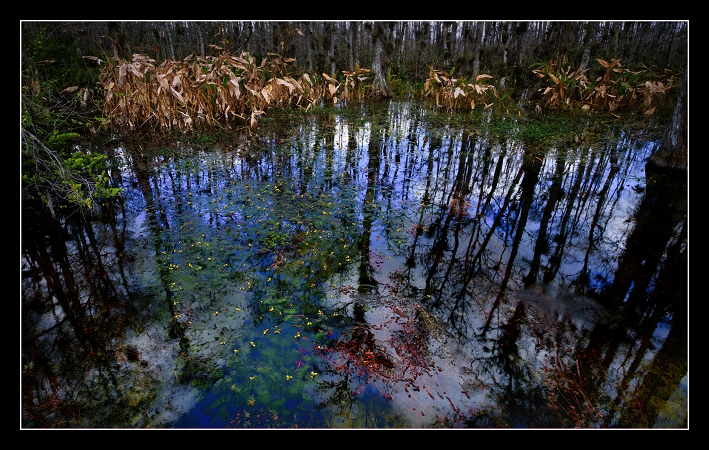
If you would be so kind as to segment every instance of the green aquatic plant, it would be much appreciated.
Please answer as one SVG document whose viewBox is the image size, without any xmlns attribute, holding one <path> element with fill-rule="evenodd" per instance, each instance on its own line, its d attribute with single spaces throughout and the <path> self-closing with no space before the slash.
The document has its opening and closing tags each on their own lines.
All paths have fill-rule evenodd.
<svg viewBox="0 0 709 450">
<path fill-rule="evenodd" d="M 288 235 L 282 232 L 270 231 L 266 237 L 263 242 L 264 247 L 270 250 L 286 245 L 290 240 Z"/>
<path fill-rule="evenodd" d="M 37 196 L 46 204 L 52 214 L 55 215 L 55 207 L 62 208 L 77 206 L 83 211 L 92 210 L 95 202 L 120 195 L 122 188 L 110 187 L 107 173 L 106 154 L 75 152 L 66 157 L 54 150 L 74 138 L 73 134 L 61 134 L 50 140 L 51 148 L 27 130 L 22 130 L 23 142 L 22 162 L 23 172 L 22 177 L 23 195 L 29 197 Z"/>
<path fill-rule="evenodd" d="M 575 137 L 582 132 L 581 124 L 574 121 L 567 115 L 559 115 L 548 116 L 542 119 L 533 118 L 527 123 L 521 127 L 520 136 L 528 144 L 536 146 L 553 145 L 559 142 L 575 140 Z"/>
</svg>

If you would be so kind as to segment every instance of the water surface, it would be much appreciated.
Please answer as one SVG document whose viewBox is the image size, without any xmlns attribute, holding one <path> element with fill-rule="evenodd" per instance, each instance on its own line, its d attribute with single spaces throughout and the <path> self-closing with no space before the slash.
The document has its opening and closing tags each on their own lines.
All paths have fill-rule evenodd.
<svg viewBox="0 0 709 450">
<path fill-rule="evenodd" d="M 645 128 L 597 118 L 577 121 L 552 138 L 535 136 L 521 119 L 478 113 L 460 116 L 428 112 L 409 102 L 384 104 L 264 123 L 257 145 L 237 143 L 200 149 L 176 145 L 162 156 L 148 156 L 127 144 L 112 150 L 114 184 L 124 189 L 124 196 L 85 220 L 79 213 L 56 221 L 28 206 L 23 213 L 22 298 L 22 424 L 27 427 L 276 428 L 429 427 L 685 427 L 687 422 L 687 195 L 685 183 L 645 172 L 645 161 L 658 142 Z"/>
</svg>

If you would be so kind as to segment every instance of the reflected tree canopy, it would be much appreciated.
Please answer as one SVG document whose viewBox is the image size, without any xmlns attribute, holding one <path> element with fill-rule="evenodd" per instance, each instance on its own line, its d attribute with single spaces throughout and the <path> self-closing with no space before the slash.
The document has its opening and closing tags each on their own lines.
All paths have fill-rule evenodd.
<svg viewBox="0 0 709 450">
<path fill-rule="evenodd" d="M 128 144 L 109 149 L 111 186 L 123 188 L 124 196 L 101 204 L 93 216 L 50 214 L 41 203 L 22 201 L 22 422 L 25 427 L 299 427 L 685 427 L 687 418 L 687 183 L 644 168 L 659 139 L 645 132 L 648 125 L 587 115 L 574 118 L 552 141 L 539 142 L 528 132 L 535 122 L 483 112 L 451 115 L 428 112 L 409 102 L 388 102 L 264 122 L 259 139 L 203 150 L 179 144 L 159 155 Z"/>
</svg>

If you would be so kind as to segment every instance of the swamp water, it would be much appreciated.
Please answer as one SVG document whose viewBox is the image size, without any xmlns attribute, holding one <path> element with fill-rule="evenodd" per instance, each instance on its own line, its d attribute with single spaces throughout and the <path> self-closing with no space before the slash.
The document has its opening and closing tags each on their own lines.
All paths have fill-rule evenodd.
<svg viewBox="0 0 709 450">
<path fill-rule="evenodd" d="M 658 141 L 643 131 L 591 119 L 550 143 L 529 143 L 516 121 L 478 113 L 460 118 L 426 111 L 408 103 L 385 103 L 346 114 L 342 111 L 287 120 L 280 129 L 266 120 L 257 146 L 182 150 L 181 156 L 145 157 L 139 149 L 114 148 L 112 179 L 124 195 L 86 222 L 77 214 L 58 221 L 24 212 L 22 235 L 22 427 L 278 428 L 491 427 L 687 427 L 687 185 L 645 172 L 645 161 Z"/>
</svg>

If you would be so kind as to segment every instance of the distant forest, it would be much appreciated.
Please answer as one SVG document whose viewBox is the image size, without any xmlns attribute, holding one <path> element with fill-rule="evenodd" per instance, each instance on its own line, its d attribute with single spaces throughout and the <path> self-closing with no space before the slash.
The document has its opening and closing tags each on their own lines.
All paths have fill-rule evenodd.
<svg viewBox="0 0 709 450">
<path fill-rule="evenodd" d="M 688 26 L 687 21 L 631 22 L 609 21 L 530 21 L 526 22 L 480 21 L 445 22 L 404 21 L 392 22 L 323 21 L 301 22 L 269 21 L 187 22 L 181 21 L 139 22 L 22 22 L 23 53 L 29 42 L 39 39 L 69 48 L 80 56 L 110 56 L 128 60 L 133 53 L 145 54 L 159 62 L 166 60 L 180 60 L 191 55 L 201 56 L 216 55 L 223 50 L 236 54 L 245 51 L 259 60 L 271 53 L 295 59 L 301 69 L 334 77 L 357 66 L 372 68 L 386 76 L 394 76 L 410 81 L 423 80 L 429 75 L 429 68 L 468 74 L 490 73 L 497 77 L 512 76 L 516 78 L 530 76 L 529 66 L 535 63 L 548 61 L 558 55 L 566 55 L 566 63 L 576 67 L 590 67 L 595 58 L 609 60 L 619 58 L 624 66 L 641 64 L 679 68 L 687 66 Z"/>
<path fill-rule="evenodd" d="M 159 131 L 205 129 L 217 124 L 231 129 L 254 128 L 267 108 L 318 108 L 323 100 L 334 103 L 367 98 L 417 95 L 446 110 L 486 108 L 522 117 L 522 102 L 533 101 L 536 114 L 575 107 L 611 112 L 629 108 L 647 116 L 664 107 L 666 117 L 673 108 L 671 125 L 654 164 L 686 170 L 687 114 L 688 22 L 548 21 L 519 22 L 485 21 L 434 22 L 244 21 L 78 22 L 21 21 L 21 112 L 24 197 L 34 192 L 49 205 L 69 202 L 90 207 L 95 198 L 118 195 L 99 171 L 101 161 L 74 152 L 76 144 L 113 127 Z"/>
</svg>

